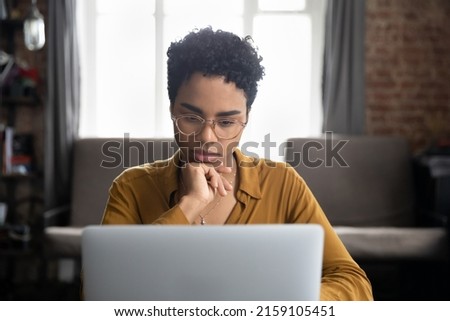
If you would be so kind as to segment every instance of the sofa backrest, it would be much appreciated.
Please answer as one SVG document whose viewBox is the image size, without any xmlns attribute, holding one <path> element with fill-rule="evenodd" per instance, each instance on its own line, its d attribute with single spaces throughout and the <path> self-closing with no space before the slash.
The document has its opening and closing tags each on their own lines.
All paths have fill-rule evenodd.
<svg viewBox="0 0 450 321">
<path fill-rule="evenodd" d="M 70 225 L 83 227 L 87 225 L 100 223 L 104 209 L 108 196 L 108 192 L 113 180 L 124 170 L 129 167 L 170 157 L 176 149 L 173 139 L 147 139 L 141 138 L 137 139 L 133 138 L 129 139 L 125 138 L 85 138 L 76 141 L 74 147 L 74 156 L 71 198 L 71 210 Z"/>
<path fill-rule="evenodd" d="M 415 221 L 414 206 L 414 191 L 411 158 L 408 143 L 405 139 L 392 137 L 350 136 L 339 136 L 329 134 L 320 138 L 293 138 L 288 140 L 288 146 L 285 152 L 286 160 L 305 180 L 320 204 L 333 226 L 413 226 Z"/>
</svg>

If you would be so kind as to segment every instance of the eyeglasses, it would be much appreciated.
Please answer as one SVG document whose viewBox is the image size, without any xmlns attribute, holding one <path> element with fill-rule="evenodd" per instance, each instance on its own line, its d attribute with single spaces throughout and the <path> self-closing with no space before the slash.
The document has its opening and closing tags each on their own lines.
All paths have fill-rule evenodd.
<svg viewBox="0 0 450 321">
<path fill-rule="evenodd" d="M 239 135 L 239 134 L 247 124 L 231 118 L 221 118 L 214 120 L 207 120 L 197 115 L 190 114 L 188 115 L 176 116 L 172 115 L 172 119 L 180 132 L 185 135 L 199 134 L 203 129 L 206 123 L 211 123 L 211 126 L 215 134 L 218 138 L 225 139 L 232 139 Z"/>
</svg>

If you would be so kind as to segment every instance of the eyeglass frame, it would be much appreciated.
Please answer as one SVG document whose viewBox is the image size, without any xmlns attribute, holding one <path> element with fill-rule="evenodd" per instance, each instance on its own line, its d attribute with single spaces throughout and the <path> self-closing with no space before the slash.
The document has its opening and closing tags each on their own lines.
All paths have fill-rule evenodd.
<svg viewBox="0 0 450 321">
<path fill-rule="evenodd" d="M 188 136 L 193 134 L 196 135 L 202 131 L 203 130 L 206 123 L 210 123 L 210 125 L 214 133 L 218 138 L 226 140 L 230 140 L 236 138 L 243 130 L 246 126 L 248 122 L 248 121 L 244 123 L 236 119 L 231 118 L 227 117 L 222 117 L 218 119 L 223 120 L 231 120 L 241 126 L 240 130 L 233 137 L 227 138 L 222 137 L 217 134 L 215 129 L 217 121 L 219 120 L 213 119 L 206 119 L 198 115 L 194 114 L 185 114 L 177 116 L 173 114 L 171 114 L 171 118 L 172 120 L 175 124 L 178 130 L 183 134 Z M 193 117 L 197 118 L 202 121 L 202 126 L 198 132 L 194 131 L 193 133 L 188 134 L 183 132 L 180 128 L 178 124 L 178 120 L 181 118 L 186 117 Z"/>
</svg>

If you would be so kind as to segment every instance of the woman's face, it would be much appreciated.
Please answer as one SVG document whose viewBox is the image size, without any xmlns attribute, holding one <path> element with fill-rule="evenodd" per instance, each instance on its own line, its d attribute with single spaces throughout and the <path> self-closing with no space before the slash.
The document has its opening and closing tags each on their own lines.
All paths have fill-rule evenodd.
<svg viewBox="0 0 450 321">
<path fill-rule="evenodd" d="M 223 76 L 205 76 L 200 73 L 194 73 L 189 80 L 181 85 L 171 109 L 172 117 L 177 118 L 181 116 L 198 116 L 208 121 L 203 126 L 198 126 L 200 118 L 187 118 L 183 121 L 186 127 L 195 126 L 201 129 L 194 134 L 188 135 L 181 133 L 174 122 L 175 138 L 183 156 L 183 160 L 189 162 L 199 162 L 218 167 L 222 163 L 226 166 L 231 166 L 233 149 L 238 146 L 244 127 L 240 125 L 247 122 L 246 98 L 243 90 L 237 88 L 233 82 L 226 83 Z M 221 136 L 226 136 L 232 121 L 238 134 L 230 139 L 217 137 L 217 133 Z M 211 120 L 220 121 L 220 123 L 216 123 L 214 131 Z"/>
</svg>

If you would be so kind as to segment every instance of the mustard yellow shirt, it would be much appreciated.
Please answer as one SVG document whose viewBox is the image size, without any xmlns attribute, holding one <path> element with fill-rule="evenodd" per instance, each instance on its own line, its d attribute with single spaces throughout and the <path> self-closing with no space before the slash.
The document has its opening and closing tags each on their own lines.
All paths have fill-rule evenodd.
<svg viewBox="0 0 450 321">
<path fill-rule="evenodd" d="M 295 223 L 316 223 L 323 226 L 325 235 L 321 289 L 321 300 L 373 300 L 371 285 L 365 273 L 352 258 L 330 224 L 318 203 L 304 181 L 293 168 L 284 163 L 264 160 L 254 160 L 235 150 L 235 157 L 239 165 L 239 184 L 236 194 L 237 202 L 225 224 L 272 224 Z M 179 152 L 173 158 L 127 169 L 113 181 L 103 217 L 102 224 L 189 224 L 184 214 L 174 200 L 178 188 Z"/>
</svg>

